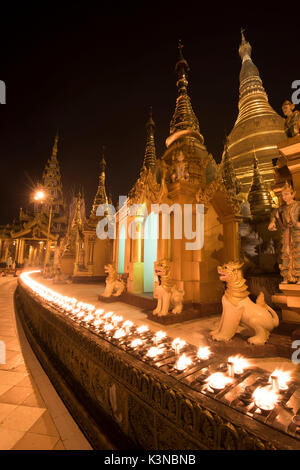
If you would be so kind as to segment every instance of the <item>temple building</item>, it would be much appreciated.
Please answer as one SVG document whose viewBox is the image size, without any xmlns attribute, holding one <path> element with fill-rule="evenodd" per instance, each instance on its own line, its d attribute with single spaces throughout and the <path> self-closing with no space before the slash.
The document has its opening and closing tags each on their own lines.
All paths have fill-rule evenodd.
<svg viewBox="0 0 300 470">
<path fill-rule="evenodd" d="M 222 285 L 218 279 L 217 266 L 222 262 L 237 258 L 239 253 L 239 245 L 237 233 L 238 216 L 240 209 L 239 203 L 225 187 L 221 173 L 213 157 L 207 151 L 202 134 L 188 94 L 188 78 L 189 66 L 182 52 L 183 45 L 179 44 L 179 58 L 176 64 L 177 86 L 178 93 L 175 110 L 170 125 L 170 133 L 166 140 L 166 150 L 160 159 L 156 157 L 154 137 L 154 123 L 151 115 L 146 125 L 147 135 L 144 162 L 140 175 L 128 196 L 127 201 L 117 214 L 117 235 L 114 246 L 114 263 L 119 273 L 128 276 L 127 291 L 138 295 L 154 293 L 155 267 L 162 259 L 170 268 L 170 281 L 184 294 L 184 302 L 189 304 L 214 305 L 220 300 Z M 189 248 L 190 239 L 183 233 L 179 238 L 174 225 L 174 218 L 184 213 L 184 204 L 189 204 L 192 209 L 191 216 L 193 230 L 203 232 L 204 245 L 194 249 Z M 152 211 L 153 204 L 157 204 L 161 209 L 164 204 L 171 207 L 170 218 L 170 238 L 164 236 L 165 213 Z M 196 204 L 202 207 L 202 213 L 197 213 Z M 205 227 L 197 225 L 200 219 Z M 136 203 L 139 209 L 134 213 Z"/>
<path fill-rule="evenodd" d="M 258 70 L 251 57 L 252 47 L 245 37 L 242 29 L 242 39 L 239 49 L 239 53 L 242 61 L 242 65 L 239 78 L 240 83 L 239 92 L 238 115 L 233 128 L 228 136 L 228 149 L 238 180 L 241 185 L 241 192 L 246 195 L 252 182 L 253 168 L 253 147 L 255 147 L 257 158 L 260 166 L 261 174 L 265 182 L 270 186 L 274 180 L 274 174 L 272 160 L 281 156 L 276 145 L 284 139 L 284 119 L 275 112 L 269 103 L 267 94 L 265 90 Z"/>
<path fill-rule="evenodd" d="M 89 217 L 85 219 L 85 214 L 84 201 L 79 193 L 75 206 L 76 208 L 72 217 L 67 234 L 61 245 L 59 260 L 59 264 L 63 274 L 68 275 L 75 281 L 80 282 L 87 282 L 104 280 L 105 276 L 104 268 L 106 263 L 110 262 L 112 258 L 112 240 L 98 238 L 96 232 L 97 225 L 104 216 L 97 215 L 97 207 L 108 204 L 109 200 L 107 196 L 105 176 L 106 163 L 103 152 L 100 163 L 100 170 L 98 186 Z"/>
<path fill-rule="evenodd" d="M 56 245 L 59 238 L 64 235 L 67 225 L 67 218 L 62 186 L 60 169 L 57 157 L 58 147 L 58 133 L 55 138 L 51 156 L 46 164 L 42 180 L 44 181 L 37 187 L 36 196 L 34 194 L 27 210 L 20 209 L 19 219 L 10 226 L 6 226 L 0 233 L 0 260 L 3 265 L 7 264 L 7 259 L 12 258 L 16 266 L 43 266 L 49 262 L 52 262 Z"/>
</svg>

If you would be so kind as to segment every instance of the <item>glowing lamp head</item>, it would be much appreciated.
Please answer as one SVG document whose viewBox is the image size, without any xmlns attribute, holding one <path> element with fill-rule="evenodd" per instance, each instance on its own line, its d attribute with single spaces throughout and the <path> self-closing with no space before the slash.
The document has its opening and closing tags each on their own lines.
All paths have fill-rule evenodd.
<svg viewBox="0 0 300 470">
<path fill-rule="evenodd" d="M 34 198 L 35 201 L 40 201 L 44 200 L 46 196 L 44 191 L 40 190 L 39 190 L 35 193 Z"/>
</svg>

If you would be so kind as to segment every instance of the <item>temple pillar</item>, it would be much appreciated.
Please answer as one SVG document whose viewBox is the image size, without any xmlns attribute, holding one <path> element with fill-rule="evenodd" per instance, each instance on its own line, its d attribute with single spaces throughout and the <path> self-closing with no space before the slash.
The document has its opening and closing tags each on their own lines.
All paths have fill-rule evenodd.
<svg viewBox="0 0 300 470">
<path fill-rule="evenodd" d="M 238 226 L 239 220 L 234 216 L 230 215 L 222 218 L 220 220 L 223 226 L 224 248 L 224 262 L 234 261 L 235 260 L 239 260 L 240 256 L 240 246 Z"/>
<path fill-rule="evenodd" d="M 24 251 L 25 241 L 26 240 L 22 239 L 20 240 L 20 244 L 18 256 L 18 262 L 19 264 L 23 264 L 24 260 Z"/>
</svg>

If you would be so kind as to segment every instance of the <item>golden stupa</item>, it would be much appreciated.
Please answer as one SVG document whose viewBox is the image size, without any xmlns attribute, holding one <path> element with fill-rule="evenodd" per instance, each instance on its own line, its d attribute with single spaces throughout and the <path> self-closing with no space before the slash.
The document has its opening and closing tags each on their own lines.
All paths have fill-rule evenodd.
<svg viewBox="0 0 300 470">
<path fill-rule="evenodd" d="M 241 193 L 247 193 L 252 182 L 253 174 L 253 147 L 255 148 L 261 174 L 265 183 L 273 183 L 274 177 L 272 159 L 280 157 L 277 147 L 277 143 L 285 139 L 284 126 L 284 119 L 276 113 L 270 105 L 257 68 L 251 58 L 251 46 L 245 38 L 243 30 L 241 30 L 242 38 L 239 49 L 239 53 L 242 60 L 242 65 L 240 73 L 239 104 L 238 102 L 239 112 L 233 128 L 228 137 L 228 150 L 239 182 L 241 186 Z"/>
</svg>

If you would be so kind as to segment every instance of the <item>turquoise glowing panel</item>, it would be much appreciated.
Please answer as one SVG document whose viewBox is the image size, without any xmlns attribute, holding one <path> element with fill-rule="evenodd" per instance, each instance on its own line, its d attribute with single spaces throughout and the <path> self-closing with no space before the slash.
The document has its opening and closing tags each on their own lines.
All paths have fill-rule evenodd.
<svg viewBox="0 0 300 470">
<path fill-rule="evenodd" d="M 158 223 L 158 214 L 152 213 L 148 217 L 145 224 L 144 233 L 144 292 L 153 292 L 154 274 L 154 263 L 157 259 L 157 245 Z"/>
<path fill-rule="evenodd" d="M 122 225 L 120 232 L 119 241 L 119 247 L 118 266 L 118 273 L 123 274 L 124 272 L 125 252 L 125 238 L 126 236 L 125 225 Z"/>
</svg>

